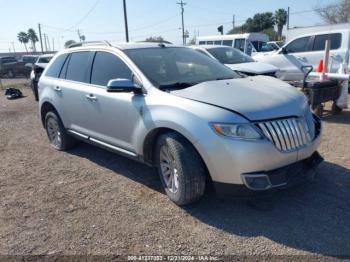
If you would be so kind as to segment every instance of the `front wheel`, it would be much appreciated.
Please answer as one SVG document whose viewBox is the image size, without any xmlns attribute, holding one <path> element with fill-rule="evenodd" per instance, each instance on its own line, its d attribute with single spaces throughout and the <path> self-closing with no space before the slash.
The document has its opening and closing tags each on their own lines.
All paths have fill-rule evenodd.
<svg viewBox="0 0 350 262">
<path fill-rule="evenodd" d="M 203 195 L 205 190 L 206 176 L 206 169 L 202 160 L 195 148 L 183 137 L 175 133 L 168 133 L 161 136 L 158 140 L 156 154 L 157 167 L 163 187 L 166 193 L 171 200 L 178 205 L 184 205 L 192 203 L 200 199 Z"/>
<path fill-rule="evenodd" d="M 74 138 L 68 135 L 59 117 L 56 112 L 51 111 L 46 114 L 45 119 L 45 126 L 50 143 L 55 149 L 62 151 L 67 150 L 71 148 L 75 145 L 76 142 Z"/>
</svg>

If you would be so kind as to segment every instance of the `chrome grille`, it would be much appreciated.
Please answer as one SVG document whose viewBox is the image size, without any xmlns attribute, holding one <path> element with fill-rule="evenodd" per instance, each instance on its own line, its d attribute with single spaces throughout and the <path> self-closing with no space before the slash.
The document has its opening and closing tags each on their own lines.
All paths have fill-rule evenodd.
<svg viewBox="0 0 350 262">
<path fill-rule="evenodd" d="M 314 135 L 310 130 L 305 118 L 287 118 L 289 119 L 284 119 L 262 122 L 256 124 L 261 130 L 266 137 L 268 139 L 276 146 L 278 150 L 285 152 L 295 151 L 304 146 L 308 144 L 312 141 Z M 313 125 L 315 123 L 310 123 Z"/>
</svg>

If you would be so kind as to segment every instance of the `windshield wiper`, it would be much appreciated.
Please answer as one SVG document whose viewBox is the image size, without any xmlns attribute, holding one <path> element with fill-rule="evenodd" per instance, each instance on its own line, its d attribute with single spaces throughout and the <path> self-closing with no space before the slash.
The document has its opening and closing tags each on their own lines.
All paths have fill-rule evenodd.
<svg viewBox="0 0 350 262">
<path fill-rule="evenodd" d="M 192 86 L 196 84 L 195 83 L 181 82 L 176 82 L 171 84 L 161 85 L 160 84 L 159 89 L 164 90 L 174 90 L 187 88 Z"/>
<path fill-rule="evenodd" d="M 223 77 L 219 78 L 214 79 L 216 80 L 223 80 L 234 79 L 234 77 Z"/>
</svg>

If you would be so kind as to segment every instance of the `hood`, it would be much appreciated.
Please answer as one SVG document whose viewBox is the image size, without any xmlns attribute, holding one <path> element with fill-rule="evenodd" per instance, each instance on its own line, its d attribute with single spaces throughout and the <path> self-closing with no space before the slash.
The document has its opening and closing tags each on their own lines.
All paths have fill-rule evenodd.
<svg viewBox="0 0 350 262">
<path fill-rule="evenodd" d="M 249 63 L 230 64 L 224 64 L 233 70 L 238 71 L 243 73 L 258 74 L 262 74 L 274 72 L 278 71 L 278 68 L 270 64 L 259 62 L 247 62 Z"/>
<path fill-rule="evenodd" d="M 227 109 L 238 113 L 253 121 L 293 116 L 302 116 L 305 112 L 307 105 L 306 97 L 300 91 L 278 79 L 264 76 L 258 76 L 254 77 L 242 78 L 236 79 L 204 82 L 194 86 L 181 90 L 171 91 L 171 94 L 184 98 L 193 100 L 209 104 Z"/>
</svg>

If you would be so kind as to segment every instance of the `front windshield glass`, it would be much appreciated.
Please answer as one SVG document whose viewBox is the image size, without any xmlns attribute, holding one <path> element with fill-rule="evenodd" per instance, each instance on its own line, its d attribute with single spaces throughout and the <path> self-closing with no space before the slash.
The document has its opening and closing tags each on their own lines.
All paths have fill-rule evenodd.
<svg viewBox="0 0 350 262">
<path fill-rule="evenodd" d="M 150 48 L 128 49 L 124 51 L 154 85 L 159 88 L 170 88 L 179 89 L 184 88 L 207 81 L 225 79 L 239 78 L 239 75 L 213 59 L 206 56 L 192 49 L 183 47 L 165 47 L 163 48 Z"/>
<path fill-rule="evenodd" d="M 255 60 L 251 58 L 251 57 L 236 49 L 228 47 L 220 47 L 216 48 L 210 48 L 206 50 L 212 55 L 219 61 L 224 64 L 234 64 L 243 63 L 254 62 Z"/>
</svg>

